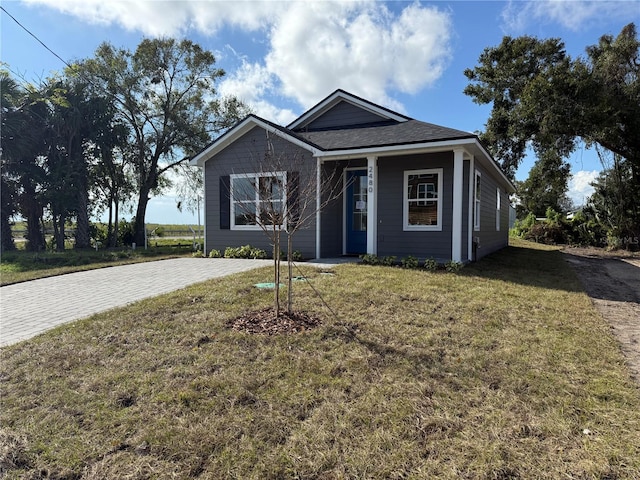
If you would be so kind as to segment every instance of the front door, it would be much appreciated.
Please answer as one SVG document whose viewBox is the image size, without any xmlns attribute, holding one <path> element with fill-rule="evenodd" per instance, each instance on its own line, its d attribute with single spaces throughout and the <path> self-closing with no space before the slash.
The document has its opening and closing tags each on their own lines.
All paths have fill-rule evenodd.
<svg viewBox="0 0 640 480">
<path fill-rule="evenodd" d="M 362 254 L 367 252 L 367 204 L 368 178 L 365 170 L 350 170 L 345 174 L 347 175 L 346 204 L 346 254 Z"/>
</svg>

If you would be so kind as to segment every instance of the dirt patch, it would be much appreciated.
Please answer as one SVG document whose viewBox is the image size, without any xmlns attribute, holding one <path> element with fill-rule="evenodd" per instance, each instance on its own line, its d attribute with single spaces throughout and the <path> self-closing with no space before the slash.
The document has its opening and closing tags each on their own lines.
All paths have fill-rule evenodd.
<svg viewBox="0 0 640 480">
<path fill-rule="evenodd" d="M 618 252 L 608 252 L 602 249 L 590 248 L 563 248 L 564 257 L 574 269 L 595 306 L 605 320 L 609 322 L 625 356 L 633 377 L 640 384 L 640 253 L 622 254 Z"/>
<path fill-rule="evenodd" d="M 253 334 L 264 334 L 268 335 L 283 334 L 290 334 L 303 332 L 319 326 L 321 322 L 319 318 L 311 316 L 303 312 L 293 312 L 289 314 L 286 312 L 281 312 L 277 317 L 273 308 L 267 308 L 262 310 L 248 312 L 236 318 L 229 322 L 229 327 L 235 330 Z"/>
</svg>

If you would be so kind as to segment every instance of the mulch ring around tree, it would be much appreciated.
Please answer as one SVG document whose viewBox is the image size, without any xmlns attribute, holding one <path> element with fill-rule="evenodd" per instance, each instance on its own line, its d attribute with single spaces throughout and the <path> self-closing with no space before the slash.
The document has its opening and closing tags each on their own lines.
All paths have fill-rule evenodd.
<svg viewBox="0 0 640 480">
<path fill-rule="evenodd" d="M 293 312 L 289 314 L 285 311 L 281 311 L 277 318 L 274 310 L 271 306 L 261 310 L 246 312 L 240 316 L 228 322 L 228 326 L 234 330 L 252 334 L 262 334 L 269 335 L 298 333 L 313 329 L 321 324 L 320 319 L 303 312 Z"/>
</svg>

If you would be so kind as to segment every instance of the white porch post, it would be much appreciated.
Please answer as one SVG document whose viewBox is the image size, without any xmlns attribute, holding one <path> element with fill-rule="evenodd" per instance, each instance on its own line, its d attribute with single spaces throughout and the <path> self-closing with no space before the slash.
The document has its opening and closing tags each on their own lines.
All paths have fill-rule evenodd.
<svg viewBox="0 0 640 480">
<path fill-rule="evenodd" d="M 474 158 L 472 155 L 469 162 L 469 176 L 468 195 L 469 203 L 468 210 L 469 208 L 468 217 L 468 260 L 471 261 L 473 260 L 473 238 L 474 208 L 475 208 L 474 204 L 475 170 Z"/>
<path fill-rule="evenodd" d="M 377 255 L 377 170 L 377 156 L 369 156 L 367 159 L 367 170 L 368 184 L 367 195 L 367 254 Z"/>
<path fill-rule="evenodd" d="M 315 257 L 319 260 L 321 253 L 321 190 L 322 192 L 321 183 L 321 175 L 322 161 L 318 156 L 316 159 L 316 234 Z"/>
<path fill-rule="evenodd" d="M 452 261 L 461 262 L 462 258 L 462 207 L 463 185 L 463 161 L 464 149 L 454 149 L 453 176 L 453 194 L 452 217 Z"/>
</svg>

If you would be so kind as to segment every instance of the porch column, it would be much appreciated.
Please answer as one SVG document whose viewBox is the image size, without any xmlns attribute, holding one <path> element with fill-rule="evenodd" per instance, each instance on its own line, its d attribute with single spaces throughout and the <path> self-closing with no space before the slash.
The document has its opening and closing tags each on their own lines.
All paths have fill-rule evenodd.
<svg viewBox="0 0 640 480">
<path fill-rule="evenodd" d="M 315 257 L 319 260 L 321 253 L 321 195 L 322 190 L 321 185 L 321 177 L 322 161 L 318 156 L 316 159 L 316 226 Z"/>
<path fill-rule="evenodd" d="M 368 179 L 367 200 L 367 254 L 377 255 L 377 156 L 369 156 L 367 159 L 367 175 Z"/>
<path fill-rule="evenodd" d="M 474 205 L 475 169 L 474 156 L 471 156 L 469 163 L 468 200 L 468 248 L 468 260 L 473 262 L 473 231 L 474 233 L 473 224 L 474 220 L 473 219 L 475 206 Z"/>
<path fill-rule="evenodd" d="M 464 149 L 454 149 L 453 176 L 453 193 L 452 216 L 452 249 L 451 260 L 457 262 L 461 262 L 462 258 L 462 223 L 463 177 L 463 161 Z"/>
</svg>

